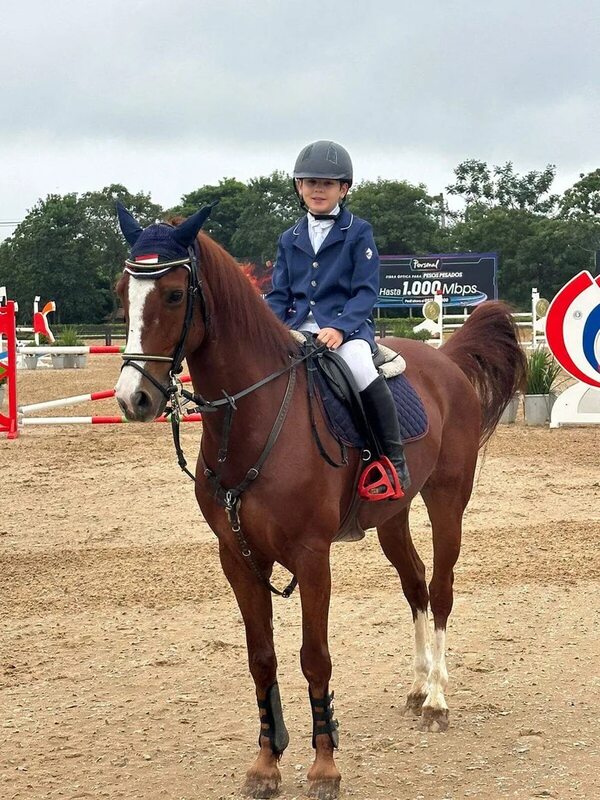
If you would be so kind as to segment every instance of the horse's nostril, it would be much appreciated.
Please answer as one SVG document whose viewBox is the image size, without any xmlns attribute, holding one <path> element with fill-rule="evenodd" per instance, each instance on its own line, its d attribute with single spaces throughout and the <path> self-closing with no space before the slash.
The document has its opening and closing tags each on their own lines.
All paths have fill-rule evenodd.
<svg viewBox="0 0 600 800">
<path fill-rule="evenodd" d="M 134 394 L 133 399 L 132 397 L 134 407 L 140 411 L 146 410 L 150 405 L 151 400 L 149 395 L 145 392 L 140 390 Z"/>
</svg>

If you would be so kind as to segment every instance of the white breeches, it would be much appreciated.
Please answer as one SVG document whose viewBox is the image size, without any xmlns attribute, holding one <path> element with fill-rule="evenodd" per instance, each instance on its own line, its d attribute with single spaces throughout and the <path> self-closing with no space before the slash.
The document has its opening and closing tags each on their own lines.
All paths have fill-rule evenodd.
<svg viewBox="0 0 600 800">
<path fill-rule="evenodd" d="M 365 340 L 357 339 L 346 342 L 339 347 L 335 352 L 341 356 L 351 370 L 359 391 L 361 392 L 378 377 L 378 373 L 373 363 L 373 359 L 371 349 L 369 343 Z M 308 332 L 317 333 L 320 329 L 311 313 L 300 329 Z"/>
</svg>

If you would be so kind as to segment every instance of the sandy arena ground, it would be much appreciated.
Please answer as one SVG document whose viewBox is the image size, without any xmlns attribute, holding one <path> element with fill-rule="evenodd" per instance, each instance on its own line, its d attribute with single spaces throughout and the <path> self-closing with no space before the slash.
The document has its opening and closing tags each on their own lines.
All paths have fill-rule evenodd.
<svg viewBox="0 0 600 800">
<path fill-rule="evenodd" d="M 189 480 L 177 468 L 168 425 L 31 428 L 16 443 L 0 439 L 3 512 L 0 527 L 2 629 L 0 639 L 0 798 L 119 798 L 201 800 L 235 797 L 255 751 L 258 723 L 240 615 L 219 566 L 214 537 L 200 517 Z M 336 545 L 333 551 L 333 597 L 330 630 L 341 744 L 337 761 L 343 775 L 342 798 L 414 800 L 521 798 L 600 798 L 600 686 L 598 630 L 600 603 L 600 432 L 596 429 L 528 429 L 521 423 L 500 429 L 491 441 L 465 521 L 463 551 L 456 573 L 456 601 L 449 631 L 449 654 L 451 727 L 447 734 L 424 734 L 401 712 L 412 677 L 412 623 L 394 571 L 383 556 L 373 531 L 361 543 Z M 284 800 L 301 797 L 312 756 L 307 689 L 299 666 L 300 626 L 298 597 L 274 602 L 280 685 L 291 742 L 281 764 Z M 86 370 L 19 373 L 22 403 L 109 388 L 115 382 L 118 360 L 96 356 Z M 427 563 L 431 560 L 428 522 L 420 501 L 411 515 L 415 540 Z M 200 426 L 188 425 L 182 439 L 192 462 L 200 436 Z M 70 410 L 72 414 L 117 413 L 111 401 Z"/>
</svg>

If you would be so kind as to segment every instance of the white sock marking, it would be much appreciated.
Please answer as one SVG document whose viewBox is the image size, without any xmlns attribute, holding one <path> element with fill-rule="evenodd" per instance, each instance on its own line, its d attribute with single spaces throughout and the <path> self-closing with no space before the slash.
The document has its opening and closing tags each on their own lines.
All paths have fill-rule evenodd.
<svg viewBox="0 0 600 800">
<path fill-rule="evenodd" d="M 414 680 L 409 694 L 427 694 L 428 690 L 428 678 L 432 663 L 427 612 L 418 610 L 415 621 L 415 637 Z"/>
<path fill-rule="evenodd" d="M 448 683 L 448 675 L 445 658 L 445 653 L 446 631 L 443 629 L 436 629 L 434 634 L 432 666 L 429 675 L 429 692 L 423 705 L 433 709 L 446 710 L 448 707 L 446 703 L 444 693 Z"/>
</svg>

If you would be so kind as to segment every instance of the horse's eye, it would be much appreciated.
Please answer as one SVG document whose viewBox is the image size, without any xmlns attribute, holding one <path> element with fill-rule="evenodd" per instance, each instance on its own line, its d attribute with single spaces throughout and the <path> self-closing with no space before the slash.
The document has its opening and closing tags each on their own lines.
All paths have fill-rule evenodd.
<svg viewBox="0 0 600 800">
<path fill-rule="evenodd" d="M 167 296 L 167 303 L 172 304 L 178 304 L 183 299 L 184 293 L 182 290 L 172 290 Z"/>
</svg>

